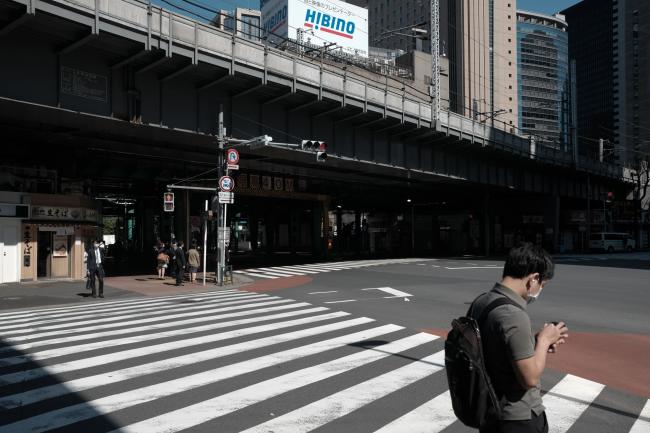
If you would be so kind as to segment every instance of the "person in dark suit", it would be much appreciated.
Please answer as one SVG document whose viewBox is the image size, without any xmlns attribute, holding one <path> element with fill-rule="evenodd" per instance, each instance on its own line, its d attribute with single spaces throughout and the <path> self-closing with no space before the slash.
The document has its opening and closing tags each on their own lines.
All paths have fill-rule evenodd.
<svg viewBox="0 0 650 433">
<path fill-rule="evenodd" d="M 176 286 L 180 286 L 183 285 L 184 272 L 186 261 L 185 253 L 181 247 L 175 242 L 172 244 L 173 254 L 173 261 L 176 279 Z"/>
<path fill-rule="evenodd" d="M 104 299 L 103 290 L 104 278 L 105 274 L 103 266 L 105 260 L 104 249 L 100 247 L 100 240 L 95 240 L 87 252 L 87 266 L 91 281 L 92 294 L 93 298 L 97 298 L 97 296 Z M 97 277 L 99 284 L 98 292 L 95 277 Z"/>
</svg>

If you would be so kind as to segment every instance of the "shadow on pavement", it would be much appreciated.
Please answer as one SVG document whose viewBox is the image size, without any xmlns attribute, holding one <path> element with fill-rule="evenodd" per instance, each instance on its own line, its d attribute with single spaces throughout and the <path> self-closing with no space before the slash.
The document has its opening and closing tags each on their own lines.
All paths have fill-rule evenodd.
<svg viewBox="0 0 650 433">
<path fill-rule="evenodd" d="M 55 375 L 48 373 L 46 367 L 31 358 L 29 353 L 18 350 L 10 342 L 0 338 L 0 430 L 4 433 L 20 433 L 28 431 L 43 431 L 52 429 L 69 432 L 90 432 L 111 431 L 120 428 L 106 415 L 99 412 L 79 393 L 69 388 Z M 56 413 L 62 410 L 69 411 L 69 419 Z M 45 398 L 37 396 L 42 390 L 46 390 Z"/>
</svg>

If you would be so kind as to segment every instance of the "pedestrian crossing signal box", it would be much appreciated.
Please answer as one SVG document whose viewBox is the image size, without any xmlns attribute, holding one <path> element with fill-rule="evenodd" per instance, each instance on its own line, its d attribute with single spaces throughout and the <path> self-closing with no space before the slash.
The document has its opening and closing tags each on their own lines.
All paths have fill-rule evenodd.
<svg viewBox="0 0 650 433">
<path fill-rule="evenodd" d="M 165 212 L 174 212 L 174 193 L 168 192 L 164 194 L 164 198 L 163 196 L 164 201 L 163 206 Z"/>
</svg>

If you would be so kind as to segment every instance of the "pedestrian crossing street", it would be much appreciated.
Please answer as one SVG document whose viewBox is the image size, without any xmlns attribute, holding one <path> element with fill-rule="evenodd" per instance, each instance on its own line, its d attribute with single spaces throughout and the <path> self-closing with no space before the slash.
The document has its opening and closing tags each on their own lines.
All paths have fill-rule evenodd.
<svg viewBox="0 0 650 433">
<path fill-rule="evenodd" d="M 0 431 L 4 433 L 57 432 L 109 432 L 134 433 L 192 431 L 197 432 L 245 432 L 249 433 L 326 431 L 331 432 L 379 432 L 384 433 L 471 432 L 454 417 L 446 384 L 442 339 L 393 324 L 378 323 L 372 319 L 288 299 L 238 290 L 222 290 L 210 292 L 149 298 L 133 298 L 0 313 Z M 553 433 L 587 433 L 650 433 L 650 402 L 572 375 L 549 373 L 543 378 L 544 400 Z"/>
<path fill-rule="evenodd" d="M 407 264 L 422 261 L 422 259 L 384 259 L 380 260 L 370 260 L 330 262 L 300 265 L 254 268 L 234 271 L 234 273 L 258 278 L 271 279 L 303 275 L 307 275 L 360 268 L 394 264 Z"/>
</svg>

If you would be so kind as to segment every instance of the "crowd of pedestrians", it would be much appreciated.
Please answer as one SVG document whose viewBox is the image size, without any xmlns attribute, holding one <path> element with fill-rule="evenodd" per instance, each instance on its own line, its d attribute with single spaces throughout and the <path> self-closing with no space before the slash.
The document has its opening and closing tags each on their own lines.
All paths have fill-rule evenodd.
<svg viewBox="0 0 650 433">
<path fill-rule="evenodd" d="M 184 242 L 173 240 L 167 247 L 160 239 L 154 249 L 156 257 L 158 278 L 164 281 L 166 273 L 176 281 L 176 286 L 181 286 L 185 280 L 185 272 L 189 272 L 189 282 L 195 284 L 197 273 L 200 267 L 201 260 L 201 256 L 197 248 L 196 240 L 192 241 L 191 247 L 186 253 Z"/>
</svg>

